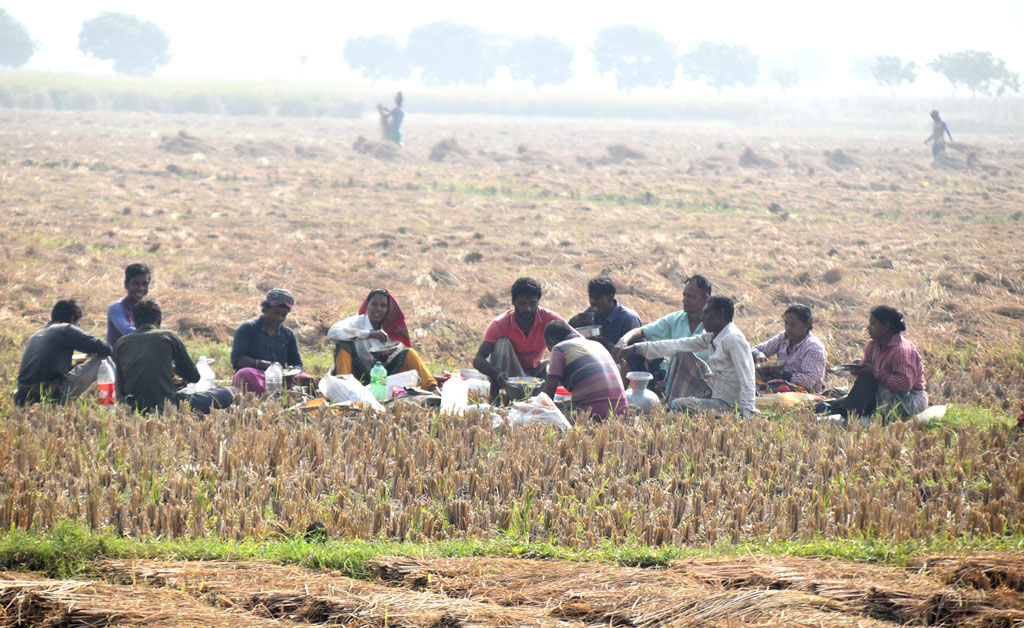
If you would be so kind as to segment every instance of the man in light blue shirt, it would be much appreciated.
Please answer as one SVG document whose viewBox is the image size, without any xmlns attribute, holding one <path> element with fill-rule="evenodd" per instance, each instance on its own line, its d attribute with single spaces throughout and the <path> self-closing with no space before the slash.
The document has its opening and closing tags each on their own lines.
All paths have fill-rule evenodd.
<svg viewBox="0 0 1024 628">
<path fill-rule="evenodd" d="M 671 340 L 686 338 L 704 333 L 701 317 L 705 305 L 712 292 L 712 285 L 706 277 L 698 274 L 688 278 L 684 284 L 683 293 L 683 309 L 669 314 L 651 323 L 626 332 L 616 344 L 616 349 L 620 350 L 637 342 Z M 662 364 L 667 373 L 665 392 L 667 400 L 670 404 L 675 398 L 701 396 L 709 390 L 702 377 L 710 372 L 708 365 L 708 351 L 703 351 L 696 353 L 678 353 L 673 355 L 668 365 Z"/>
</svg>

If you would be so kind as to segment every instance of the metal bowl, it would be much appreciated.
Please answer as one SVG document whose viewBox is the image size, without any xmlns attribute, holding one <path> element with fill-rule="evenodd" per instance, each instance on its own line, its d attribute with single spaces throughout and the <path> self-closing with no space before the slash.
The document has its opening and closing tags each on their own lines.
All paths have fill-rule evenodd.
<svg viewBox="0 0 1024 628">
<path fill-rule="evenodd" d="M 515 401 L 528 398 L 534 395 L 542 386 L 544 380 L 536 377 L 513 377 L 507 378 L 505 387 L 506 395 L 510 401 Z"/>
</svg>

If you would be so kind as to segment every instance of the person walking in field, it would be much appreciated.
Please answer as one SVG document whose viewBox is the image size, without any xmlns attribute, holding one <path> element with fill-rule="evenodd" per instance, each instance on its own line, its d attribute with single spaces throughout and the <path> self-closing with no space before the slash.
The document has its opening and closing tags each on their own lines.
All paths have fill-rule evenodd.
<svg viewBox="0 0 1024 628">
<path fill-rule="evenodd" d="M 231 387 L 216 387 L 193 393 L 179 392 L 174 382 L 174 373 L 189 383 L 199 383 L 201 376 L 195 363 L 189 355 L 181 338 L 171 330 L 159 329 L 162 322 L 162 310 L 154 300 L 144 300 L 134 306 L 136 331 L 124 337 L 117 345 L 114 353 L 116 366 L 118 397 L 135 411 L 142 413 L 161 410 L 167 402 L 177 406 L 186 402 L 192 409 L 207 415 L 211 409 L 230 407 L 236 392 Z"/>
<path fill-rule="evenodd" d="M 151 279 L 151 270 L 149 266 L 139 263 L 135 263 L 128 266 L 125 271 L 124 287 L 126 291 L 126 296 L 110 305 L 107 314 L 107 343 L 114 348 L 121 337 L 135 331 L 134 306 L 147 296 Z"/>
<path fill-rule="evenodd" d="M 946 146 L 946 137 L 948 136 L 949 142 L 954 142 L 948 126 L 941 118 L 938 110 L 933 110 L 930 115 L 933 121 L 933 127 L 932 134 L 925 140 L 925 144 L 932 142 L 932 153 L 934 159 L 940 159 L 945 156 Z"/>
<path fill-rule="evenodd" d="M 78 398 L 95 382 L 102 361 L 112 353 L 111 347 L 101 339 L 86 333 L 77 326 L 83 315 L 82 310 L 73 299 L 58 301 L 52 308 L 50 322 L 31 336 L 24 351 L 17 378 L 17 388 L 14 398 L 15 405 L 22 406 L 47 401 L 61 402 Z M 93 355 L 82 364 L 72 369 L 72 356 L 75 351 Z"/>
<path fill-rule="evenodd" d="M 380 104 L 377 105 L 384 139 L 392 141 L 401 148 L 403 145 L 403 140 L 401 128 L 404 118 L 404 110 L 402 106 L 404 99 L 401 91 L 398 91 L 394 99 L 395 107 L 390 109 Z"/>
</svg>

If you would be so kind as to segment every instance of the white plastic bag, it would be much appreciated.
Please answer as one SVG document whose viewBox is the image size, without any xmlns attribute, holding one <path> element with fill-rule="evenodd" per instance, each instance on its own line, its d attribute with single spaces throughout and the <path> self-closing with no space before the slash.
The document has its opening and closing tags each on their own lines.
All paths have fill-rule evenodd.
<svg viewBox="0 0 1024 628">
<path fill-rule="evenodd" d="M 569 422 L 547 394 L 541 393 L 523 402 L 515 402 L 507 414 L 507 420 L 510 425 L 523 426 L 535 423 L 541 423 L 558 427 L 563 433 L 572 427 Z"/>
<path fill-rule="evenodd" d="M 216 376 L 210 365 L 214 361 L 206 356 L 201 356 L 196 363 L 197 369 L 200 375 L 200 380 L 195 386 L 195 392 L 201 392 L 207 391 L 214 387 Z"/>
<path fill-rule="evenodd" d="M 409 387 L 415 387 L 419 385 L 420 381 L 419 374 L 414 370 L 402 372 L 387 376 L 385 386 L 386 398 L 390 399 L 394 397 L 395 389 L 401 389 Z"/>
<path fill-rule="evenodd" d="M 321 378 L 318 387 L 319 391 L 329 400 L 333 402 L 342 402 L 347 401 L 360 402 L 376 411 L 383 412 L 384 408 L 373 396 L 369 389 L 349 374 L 338 376 L 327 374 Z"/>
</svg>

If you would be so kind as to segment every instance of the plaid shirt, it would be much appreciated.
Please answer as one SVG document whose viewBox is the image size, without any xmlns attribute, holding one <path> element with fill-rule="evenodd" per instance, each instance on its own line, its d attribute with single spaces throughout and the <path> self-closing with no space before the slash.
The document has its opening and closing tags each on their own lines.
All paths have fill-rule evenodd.
<svg viewBox="0 0 1024 628">
<path fill-rule="evenodd" d="M 882 386 L 893 392 L 907 392 L 917 390 L 925 390 L 926 384 L 923 373 L 922 358 L 914 345 L 897 332 L 884 347 L 872 340 L 866 344 L 863 361 L 874 366 L 875 375 Z"/>
<path fill-rule="evenodd" d="M 783 363 L 782 371 L 784 379 L 818 393 L 824 389 L 824 380 L 827 358 L 825 347 L 822 343 L 813 333 L 809 332 L 792 350 L 784 332 L 763 343 L 757 345 L 753 348 L 768 356 L 777 356 L 777 360 Z"/>
</svg>

